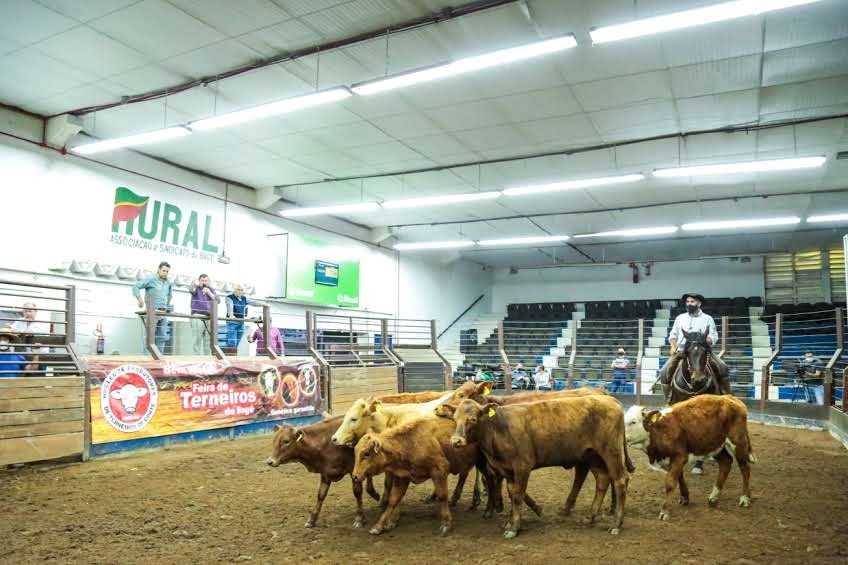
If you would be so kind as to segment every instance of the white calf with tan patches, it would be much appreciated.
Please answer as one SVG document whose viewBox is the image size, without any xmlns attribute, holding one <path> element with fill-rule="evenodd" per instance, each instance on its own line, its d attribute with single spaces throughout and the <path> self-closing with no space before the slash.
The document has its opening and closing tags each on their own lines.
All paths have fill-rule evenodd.
<svg viewBox="0 0 848 565">
<path fill-rule="evenodd" d="M 719 474 L 708 500 L 711 506 L 715 506 L 735 457 L 743 479 L 743 493 L 739 500 L 739 506 L 747 507 L 751 504 L 749 463 L 757 463 L 752 451 L 747 425 L 747 407 L 739 400 L 730 396 L 703 395 L 676 404 L 661 411 L 634 406 L 625 413 L 625 432 L 628 445 L 644 450 L 647 454 L 651 465 L 663 465 L 667 470 L 665 484 L 666 496 L 659 517 L 662 521 L 670 518 L 672 493 L 679 486 L 681 497 L 679 503 L 685 505 L 689 503 L 689 494 L 683 474 L 683 469 L 691 456 L 715 456 L 719 465 Z"/>
</svg>

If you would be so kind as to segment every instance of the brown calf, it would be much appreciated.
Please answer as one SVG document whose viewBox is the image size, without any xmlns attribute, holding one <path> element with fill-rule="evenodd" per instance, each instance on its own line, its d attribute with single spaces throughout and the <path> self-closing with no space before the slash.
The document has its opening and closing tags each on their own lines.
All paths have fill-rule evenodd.
<svg viewBox="0 0 848 565">
<path fill-rule="evenodd" d="M 455 410 L 456 431 L 450 442 L 457 447 L 463 447 L 471 443 L 477 443 L 493 471 L 507 480 L 512 503 L 512 514 L 504 535 L 508 539 L 515 537 L 520 529 L 520 512 L 531 470 L 543 467 L 560 466 L 566 468 L 591 469 L 596 477 L 596 491 L 587 523 L 594 523 L 611 480 L 617 496 L 614 526 L 609 531 L 613 534 L 619 533 L 622 526 L 627 484 L 629 476 L 625 467 L 623 411 L 617 401 L 608 396 L 592 395 L 580 398 L 560 399 L 504 406 L 493 403 L 481 405 L 469 399 L 463 400 Z M 570 494 L 563 509 L 568 512 L 572 503 Z M 578 478 L 582 475 L 576 472 L 574 488 L 579 492 Z"/>
<path fill-rule="evenodd" d="M 491 402 L 501 405 L 507 405 L 522 404 L 535 401 L 592 396 L 611 397 L 605 389 L 587 387 L 547 392 L 533 392 L 521 393 L 504 396 L 490 396 L 492 382 L 476 382 L 468 381 L 454 391 L 454 395 L 443 405 L 436 408 L 436 415 L 450 417 L 460 401 L 464 399 L 470 399 L 480 404 Z M 568 515 L 572 510 L 590 468 L 584 465 L 577 465 L 575 469 L 575 475 L 571 491 L 561 512 Z M 632 462 L 625 442 L 623 447 L 625 456 L 625 464 L 627 471 L 631 473 L 635 470 L 635 466 Z M 611 495 L 610 515 L 614 513 L 617 502 L 615 488 Z M 499 477 L 497 482 L 499 491 L 503 479 Z"/>
<path fill-rule="evenodd" d="M 406 491 L 410 482 L 418 484 L 429 479 L 433 481 L 435 489 L 435 498 L 439 502 L 441 523 L 439 533 L 445 536 L 453 525 L 448 502 L 448 492 L 447 479 L 450 474 L 466 474 L 480 461 L 477 447 L 473 445 L 459 448 L 452 447 L 450 440 L 454 430 L 453 422 L 445 418 L 423 417 L 379 433 L 369 433 L 362 437 L 355 449 L 355 464 L 352 475 L 355 480 L 363 480 L 384 472 L 392 477 L 392 485 L 387 507 L 369 533 L 379 534 L 396 526 L 397 522 L 396 510 Z M 493 488 L 490 477 L 485 475 L 489 489 Z"/>
<path fill-rule="evenodd" d="M 439 399 L 445 394 L 445 391 L 422 391 L 424 392 L 403 393 L 383 395 L 376 398 L 386 404 L 399 404 L 424 403 Z"/>
<path fill-rule="evenodd" d="M 339 481 L 346 475 L 352 473 L 354 465 L 354 452 L 352 448 L 333 444 L 329 439 L 342 422 L 342 417 L 335 417 L 318 423 L 298 428 L 286 426 L 276 426 L 272 446 L 272 456 L 266 460 L 267 464 L 273 467 L 292 462 L 301 462 L 309 472 L 320 474 L 320 483 L 315 507 L 305 525 L 309 528 L 314 527 L 331 483 Z M 364 524 L 362 497 L 363 486 L 361 482 L 353 481 L 353 491 L 357 504 L 357 513 L 352 527 L 359 528 Z M 380 499 L 369 480 L 365 488 L 369 495 L 376 500 Z"/>
<path fill-rule="evenodd" d="M 665 498 L 659 517 L 662 521 L 670 518 L 672 494 L 678 485 L 681 493 L 680 504 L 689 504 L 689 492 L 685 482 L 683 470 L 690 456 L 715 456 L 719 465 L 719 474 L 708 500 L 711 507 L 717 504 L 721 490 L 728 476 L 734 456 L 739 466 L 743 481 L 743 493 L 739 500 L 739 506 L 747 507 L 751 503 L 749 463 L 757 462 L 752 450 L 747 427 L 747 408 L 743 402 L 732 396 L 701 395 L 660 410 L 651 410 L 638 406 L 633 406 L 626 412 L 625 421 L 627 441 L 630 445 L 645 450 L 651 462 L 667 468 L 665 484 Z"/>
</svg>

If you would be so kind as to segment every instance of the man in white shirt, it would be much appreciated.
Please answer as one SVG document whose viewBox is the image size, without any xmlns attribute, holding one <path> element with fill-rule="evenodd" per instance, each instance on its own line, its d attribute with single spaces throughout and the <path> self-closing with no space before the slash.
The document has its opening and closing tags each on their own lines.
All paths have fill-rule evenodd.
<svg viewBox="0 0 848 565">
<path fill-rule="evenodd" d="M 666 399 L 669 399 L 670 387 L 670 376 L 674 374 L 682 357 L 682 353 L 686 340 L 683 332 L 689 333 L 694 332 L 707 333 L 707 340 L 711 346 L 719 341 L 719 335 L 715 322 L 712 317 L 702 311 L 701 308 L 705 301 L 702 295 L 695 293 L 687 293 L 682 296 L 686 304 L 687 312 L 681 314 L 676 318 L 673 326 L 668 336 L 668 340 L 671 348 L 671 355 L 660 373 L 660 379 Z M 726 374 L 726 365 L 718 358 L 711 355 L 710 360 L 722 374 Z"/>
<path fill-rule="evenodd" d="M 34 303 L 28 302 L 22 306 L 23 318 L 14 322 L 11 326 L 12 331 L 23 335 L 30 334 L 32 342 L 44 341 L 45 337 L 50 334 L 50 330 L 49 325 L 43 322 L 36 321 L 37 308 Z M 49 353 L 49 347 L 42 347 L 38 350 L 42 353 Z M 30 347 L 25 349 L 29 351 Z"/>
</svg>

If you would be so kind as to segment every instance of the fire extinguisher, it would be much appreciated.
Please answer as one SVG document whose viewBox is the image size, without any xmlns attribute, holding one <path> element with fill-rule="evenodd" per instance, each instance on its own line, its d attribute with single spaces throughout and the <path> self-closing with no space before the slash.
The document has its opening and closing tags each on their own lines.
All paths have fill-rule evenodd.
<svg viewBox="0 0 848 565">
<path fill-rule="evenodd" d="M 96 337 L 96 354 L 100 355 L 104 354 L 105 348 L 105 337 L 102 328 L 102 323 L 98 323 L 95 330 L 94 334 Z"/>
</svg>

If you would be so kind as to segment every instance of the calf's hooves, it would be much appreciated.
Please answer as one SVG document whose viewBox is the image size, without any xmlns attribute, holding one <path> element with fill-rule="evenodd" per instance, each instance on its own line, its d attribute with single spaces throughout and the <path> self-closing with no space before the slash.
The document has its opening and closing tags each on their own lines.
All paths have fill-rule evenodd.
<svg viewBox="0 0 848 565">
<path fill-rule="evenodd" d="M 595 516 L 590 515 L 583 518 L 581 522 L 585 525 L 590 525 L 594 524 L 595 520 Z"/>
<path fill-rule="evenodd" d="M 618 527 L 612 527 L 608 530 L 611 535 L 617 535 L 620 533 L 621 529 Z"/>
<path fill-rule="evenodd" d="M 485 519 L 490 519 L 492 518 L 494 514 L 493 512 L 489 510 L 485 510 L 482 516 Z"/>
<path fill-rule="evenodd" d="M 439 529 L 439 535 L 443 537 L 447 535 L 450 531 L 451 527 L 450 525 L 442 525 Z"/>
<path fill-rule="evenodd" d="M 563 516 L 567 516 L 571 515 L 572 511 L 572 508 L 561 508 L 558 512 L 559 515 Z"/>
<path fill-rule="evenodd" d="M 689 505 L 689 499 L 687 498 L 680 498 L 678 502 L 679 505 L 683 505 L 684 506 Z"/>
<path fill-rule="evenodd" d="M 352 525 L 354 529 L 362 528 L 364 525 L 364 518 L 360 517 L 356 517 Z"/>
<path fill-rule="evenodd" d="M 372 527 L 369 531 L 369 534 L 374 535 L 380 535 L 383 531 L 382 529 L 375 526 L 376 527 Z"/>
<path fill-rule="evenodd" d="M 311 528 L 315 527 L 316 522 L 315 520 L 310 518 L 305 524 L 306 529 L 307 528 Z"/>
<path fill-rule="evenodd" d="M 718 505 L 719 499 L 718 497 L 712 497 L 708 499 L 708 505 L 711 507 L 715 507 Z"/>
<path fill-rule="evenodd" d="M 745 495 L 742 495 L 739 500 L 739 506 L 744 507 L 748 507 L 751 505 L 751 501 L 749 497 Z"/>
<path fill-rule="evenodd" d="M 669 513 L 665 511 L 661 511 L 659 515 L 659 519 L 662 521 L 667 521 L 671 518 Z"/>
<path fill-rule="evenodd" d="M 515 538 L 518 534 L 519 533 L 515 530 L 506 530 L 504 534 L 504 538 L 507 539 L 511 539 Z"/>
</svg>

